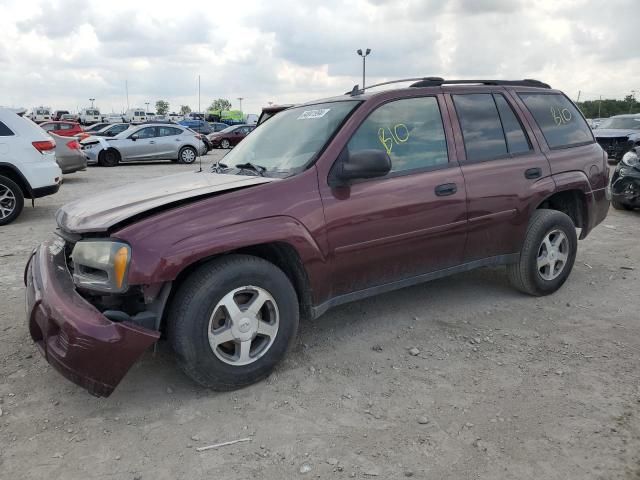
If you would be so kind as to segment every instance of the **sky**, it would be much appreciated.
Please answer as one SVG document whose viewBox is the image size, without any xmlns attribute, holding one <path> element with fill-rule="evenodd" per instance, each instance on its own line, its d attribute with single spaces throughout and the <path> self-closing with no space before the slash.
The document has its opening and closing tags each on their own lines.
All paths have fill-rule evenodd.
<svg viewBox="0 0 640 480">
<path fill-rule="evenodd" d="M 361 81 L 362 61 L 355 50 L 369 48 L 366 84 L 407 77 L 538 79 L 566 92 L 573 99 L 619 98 L 636 89 L 640 98 L 640 42 L 638 35 L 638 0 L 525 0 L 363 0 L 310 2 L 301 0 L 186 1 L 142 0 L 0 0 L 0 105 L 30 108 L 41 105 L 74 111 L 90 105 L 89 98 L 104 112 L 120 112 L 127 107 L 125 81 L 128 85 L 130 107 L 144 107 L 161 99 L 168 101 L 172 112 L 187 103 L 194 111 L 198 109 L 198 75 L 201 87 L 201 109 L 205 110 L 214 98 L 228 98 L 236 109 L 241 96 L 244 113 L 258 113 L 267 103 L 296 103 L 344 93 Z"/>
</svg>

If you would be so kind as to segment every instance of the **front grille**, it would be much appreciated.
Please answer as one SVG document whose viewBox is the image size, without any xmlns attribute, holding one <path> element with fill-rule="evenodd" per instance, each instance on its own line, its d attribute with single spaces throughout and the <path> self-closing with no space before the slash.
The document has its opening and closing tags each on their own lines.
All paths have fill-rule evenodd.
<svg viewBox="0 0 640 480">
<path fill-rule="evenodd" d="M 628 141 L 628 137 L 615 137 L 597 138 L 597 141 L 606 153 L 607 152 L 608 156 L 617 159 L 621 159 L 624 154 L 629 148 Z"/>
</svg>

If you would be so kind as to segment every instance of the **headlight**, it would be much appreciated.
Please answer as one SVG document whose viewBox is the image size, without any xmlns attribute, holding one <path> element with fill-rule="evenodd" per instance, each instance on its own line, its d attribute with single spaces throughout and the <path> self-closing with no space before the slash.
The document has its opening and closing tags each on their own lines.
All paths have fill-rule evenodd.
<svg viewBox="0 0 640 480">
<path fill-rule="evenodd" d="M 622 158 L 622 162 L 626 165 L 632 167 L 637 166 L 640 162 L 640 161 L 637 154 L 633 151 L 628 151 L 630 152 L 625 153 L 623 157 Z"/>
<path fill-rule="evenodd" d="M 127 288 L 126 277 L 131 256 L 131 247 L 123 242 L 104 240 L 89 240 L 77 242 L 71 254 L 74 270 L 73 276 L 75 285 L 91 290 L 114 293 L 124 292 Z"/>
</svg>

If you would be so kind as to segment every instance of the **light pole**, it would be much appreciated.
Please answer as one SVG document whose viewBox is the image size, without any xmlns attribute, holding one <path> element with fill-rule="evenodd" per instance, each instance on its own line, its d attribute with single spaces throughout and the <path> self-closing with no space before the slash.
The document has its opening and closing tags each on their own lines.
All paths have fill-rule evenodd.
<svg viewBox="0 0 640 480">
<path fill-rule="evenodd" d="M 629 114 L 631 114 L 633 106 L 635 102 L 635 95 L 636 91 L 635 90 L 631 90 L 631 98 L 629 110 Z"/>
<path fill-rule="evenodd" d="M 357 49 L 357 54 L 362 57 L 363 64 L 362 65 L 362 90 L 366 89 L 365 88 L 365 77 L 366 61 L 366 57 L 371 53 L 371 49 L 367 48 L 364 53 L 361 49 Z"/>
<path fill-rule="evenodd" d="M 245 98 L 243 97 L 237 97 L 237 98 L 239 101 L 239 108 L 242 113 L 242 100 Z"/>
<path fill-rule="evenodd" d="M 145 113 L 148 113 L 148 108 L 149 102 L 145 102 L 146 108 Z"/>
<path fill-rule="evenodd" d="M 93 110 L 95 98 L 91 98 L 89 99 L 91 103 L 91 107 Z"/>
</svg>

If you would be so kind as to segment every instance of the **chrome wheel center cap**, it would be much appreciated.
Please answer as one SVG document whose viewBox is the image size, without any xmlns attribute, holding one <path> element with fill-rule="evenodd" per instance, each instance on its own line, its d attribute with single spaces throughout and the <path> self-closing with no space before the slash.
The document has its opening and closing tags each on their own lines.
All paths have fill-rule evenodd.
<svg viewBox="0 0 640 480">
<path fill-rule="evenodd" d="M 248 318 L 244 318 L 239 322 L 238 329 L 241 333 L 247 333 L 251 328 L 251 322 Z"/>
<path fill-rule="evenodd" d="M 243 341 L 251 340 L 254 336 L 257 330 L 257 320 L 252 319 L 247 317 L 243 317 L 233 323 L 232 328 L 232 333 L 235 339 L 242 342 Z"/>
</svg>

